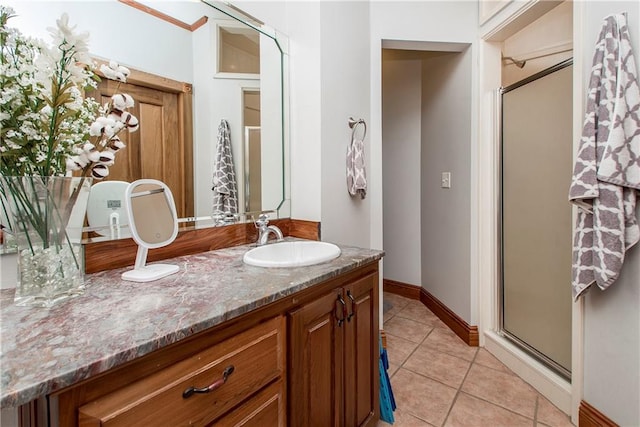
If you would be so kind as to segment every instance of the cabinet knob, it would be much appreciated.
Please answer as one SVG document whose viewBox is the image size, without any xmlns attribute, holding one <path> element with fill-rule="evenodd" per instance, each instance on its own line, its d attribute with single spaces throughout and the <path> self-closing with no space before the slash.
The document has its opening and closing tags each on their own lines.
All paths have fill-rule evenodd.
<svg viewBox="0 0 640 427">
<path fill-rule="evenodd" d="M 183 391 L 183 397 L 184 399 L 188 398 L 196 393 L 208 393 L 215 390 L 219 388 L 226 383 L 228 378 L 234 371 L 234 366 L 230 365 L 224 369 L 223 373 L 223 377 L 215 381 L 208 386 L 202 388 L 190 387 Z"/>
<path fill-rule="evenodd" d="M 355 305 L 356 303 L 354 298 L 350 291 L 347 291 L 347 296 L 349 299 L 351 303 L 351 313 L 349 313 L 347 317 L 347 321 L 350 322 L 351 318 L 355 315 Z"/>
</svg>

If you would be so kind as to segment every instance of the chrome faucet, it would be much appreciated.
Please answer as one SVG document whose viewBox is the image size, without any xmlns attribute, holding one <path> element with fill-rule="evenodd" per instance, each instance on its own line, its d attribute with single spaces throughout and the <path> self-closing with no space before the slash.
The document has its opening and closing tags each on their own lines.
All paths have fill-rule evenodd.
<svg viewBox="0 0 640 427">
<path fill-rule="evenodd" d="M 261 214 L 255 222 L 255 225 L 259 232 L 257 243 L 258 247 L 264 245 L 268 242 L 269 235 L 273 233 L 276 237 L 276 241 L 283 241 L 283 235 L 281 231 L 277 226 L 273 225 L 268 225 L 269 221 L 267 215 Z"/>
</svg>

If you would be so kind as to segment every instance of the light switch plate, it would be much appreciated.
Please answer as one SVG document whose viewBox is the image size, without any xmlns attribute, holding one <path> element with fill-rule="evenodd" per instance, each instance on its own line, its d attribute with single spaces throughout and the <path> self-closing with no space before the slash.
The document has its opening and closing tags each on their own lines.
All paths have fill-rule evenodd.
<svg viewBox="0 0 640 427">
<path fill-rule="evenodd" d="M 451 188 L 451 173 L 449 172 L 443 172 L 441 176 L 441 187 L 444 188 Z"/>
</svg>

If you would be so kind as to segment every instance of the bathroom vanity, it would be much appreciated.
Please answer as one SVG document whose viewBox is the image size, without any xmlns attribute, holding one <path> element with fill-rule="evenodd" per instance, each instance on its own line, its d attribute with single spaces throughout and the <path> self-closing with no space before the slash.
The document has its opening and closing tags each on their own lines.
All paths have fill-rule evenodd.
<svg viewBox="0 0 640 427">
<path fill-rule="evenodd" d="M 86 294 L 48 310 L 13 306 L 10 291 L 1 291 L 2 408 L 25 405 L 47 402 L 51 425 L 69 426 L 230 425 L 286 426 L 327 425 L 341 426 L 376 425 L 378 417 L 378 262 L 384 252 L 341 246 L 341 256 L 329 262 L 300 268 L 261 268 L 244 264 L 241 257 L 252 246 L 246 245 L 166 260 L 179 266 L 180 272 L 151 283 L 121 282 L 119 269 L 88 275 Z"/>
</svg>

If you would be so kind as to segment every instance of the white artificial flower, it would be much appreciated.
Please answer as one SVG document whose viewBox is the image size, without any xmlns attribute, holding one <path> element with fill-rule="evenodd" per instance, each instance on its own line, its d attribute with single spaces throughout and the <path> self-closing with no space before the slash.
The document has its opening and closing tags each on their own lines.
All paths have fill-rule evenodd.
<svg viewBox="0 0 640 427">
<path fill-rule="evenodd" d="M 36 161 L 38 162 L 42 162 L 46 160 L 47 158 L 47 154 L 44 152 L 38 152 L 36 157 Z"/>
<path fill-rule="evenodd" d="M 98 159 L 97 161 L 104 165 L 109 166 L 113 165 L 115 161 L 115 155 L 112 151 L 108 151 L 106 150 L 99 153 Z"/>
<path fill-rule="evenodd" d="M 115 71 L 105 64 L 101 64 L 99 70 L 101 71 L 105 78 L 113 80 L 116 80 Z"/>
<path fill-rule="evenodd" d="M 108 141 L 106 150 L 107 149 L 111 151 L 116 152 L 121 149 L 126 147 L 126 145 L 116 136 L 113 137 L 113 138 Z"/>
<path fill-rule="evenodd" d="M 67 47 L 73 47 L 78 56 L 77 60 L 87 65 L 91 63 L 90 58 L 88 55 L 88 46 L 89 32 L 75 33 L 76 26 L 71 27 L 69 24 L 69 17 L 67 13 L 63 13 L 61 17 L 56 22 L 57 28 L 47 28 L 53 39 L 53 43 L 56 48 Z M 86 53 L 86 59 L 84 56 Z"/>
<path fill-rule="evenodd" d="M 130 95 L 125 93 L 117 94 L 112 96 L 111 100 L 113 108 L 120 111 L 124 111 L 128 108 L 134 107 L 135 103 L 133 99 Z"/>
<path fill-rule="evenodd" d="M 103 63 L 100 67 L 100 70 L 106 78 L 122 82 L 126 82 L 127 79 L 131 71 L 126 67 L 119 65 L 115 60 L 111 60 L 108 65 Z"/>
<path fill-rule="evenodd" d="M 92 162 L 98 162 L 100 159 L 100 152 L 96 150 L 95 150 L 92 152 L 88 153 L 88 154 L 87 158 Z"/>
<path fill-rule="evenodd" d="M 68 158 L 66 162 L 66 166 L 67 170 L 76 171 L 76 170 L 80 170 L 82 167 L 79 162 L 79 160 L 76 155 L 72 157 Z"/>
<path fill-rule="evenodd" d="M 99 180 L 104 178 L 109 175 L 109 168 L 105 165 L 99 163 L 94 166 L 93 167 L 91 171 L 92 175 L 94 178 Z"/>
<path fill-rule="evenodd" d="M 99 120 L 95 120 L 90 126 L 89 130 L 89 134 L 92 136 L 100 136 L 104 127 L 103 122 L 102 124 Z"/>
</svg>

